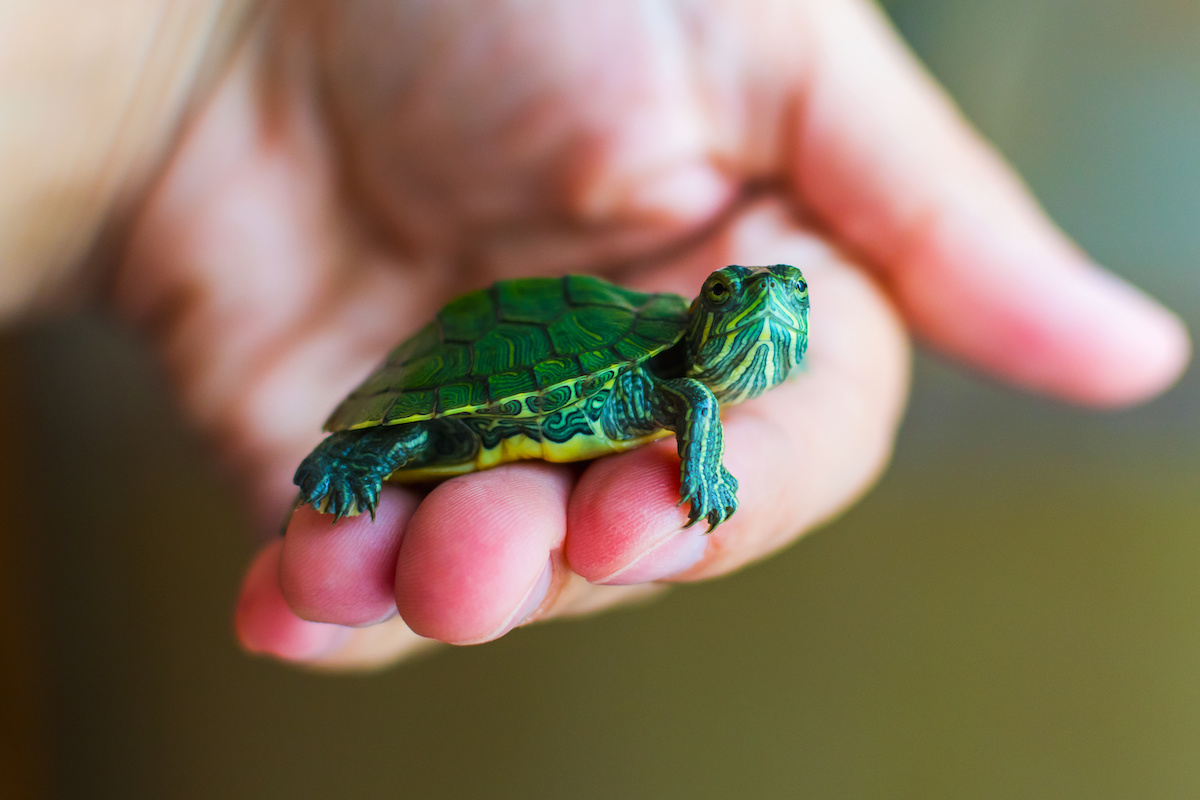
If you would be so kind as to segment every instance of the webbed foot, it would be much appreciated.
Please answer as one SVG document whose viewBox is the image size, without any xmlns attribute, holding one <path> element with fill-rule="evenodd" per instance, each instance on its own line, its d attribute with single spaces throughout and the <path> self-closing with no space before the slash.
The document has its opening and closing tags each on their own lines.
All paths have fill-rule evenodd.
<svg viewBox="0 0 1200 800">
<path fill-rule="evenodd" d="M 374 519 L 382 481 L 398 467 L 394 460 L 366 445 L 364 432 L 349 431 L 332 434 L 301 462 L 293 478 L 300 491 L 297 505 L 311 504 L 318 512 L 332 514 L 335 522 L 346 516 L 355 516 L 365 511 Z"/>
<path fill-rule="evenodd" d="M 717 470 L 682 470 L 681 499 L 679 505 L 690 502 L 689 520 L 685 527 L 690 527 L 704 518 L 708 523 L 708 533 L 735 513 L 739 504 L 736 495 L 739 481 L 722 465 L 718 465 Z"/>
</svg>

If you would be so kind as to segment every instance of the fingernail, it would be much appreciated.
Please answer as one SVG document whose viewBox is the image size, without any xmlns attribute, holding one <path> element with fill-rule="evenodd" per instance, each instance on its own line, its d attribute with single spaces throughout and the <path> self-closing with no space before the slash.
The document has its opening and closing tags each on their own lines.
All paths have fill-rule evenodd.
<svg viewBox="0 0 1200 800">
<path fill-rule="evenodd" d="M 505 622 L 490 634 L 478 641 L 490 641 L 506 634 L 516 627 L 528 620 L 538 609 L 545 599 L 550 588 L 553 576 L 552 562 L 548 561 L 538 579 L 531 588 L 519 606 L 506 618 Z"/>
<path fill-rule="evenodd" d="M 378 625 L 388 621 L 398 616 L 398 610 L 393 607 L 378 618 L 364 622 L 351 624 L 346 627 L 359 628 L 366 628 Z"/>
<path fill-rule="evenodd" d="M 249 632 L 242 630 L 242 642 L 244 649 L 252 654 L 269 656 L 286 661 L 307 661 L 338 651 L 352 634 L 350 629 L 331 624 L 311 622 L 292 618 L 287 625 L 280 625 L 277 629 Z"/>
<path fill-rule="evenodd" d="M 706 551 L 708 540 L 701 527 L 676 532 L 648 549 L 630 563 L 604 578 L 592 582 L 604 585 L 628 585 L 660 580 L 676 575 L 697 564 L 703 557 Z"/>
<path fill-rule="evenodd" d="M 335 653 L 343 648 L 353 634 L 353 630 L 346 627 L 324 623 L 307 623 L 312 626 L 320 625 L 325 627 L 323 631 L 314 631 L 310 634 L 313 638 L 313 646 L 309 651 L 302 654 L 297 654 L 296 658 L 306 660 L 317 658 Z"/>
</svg>

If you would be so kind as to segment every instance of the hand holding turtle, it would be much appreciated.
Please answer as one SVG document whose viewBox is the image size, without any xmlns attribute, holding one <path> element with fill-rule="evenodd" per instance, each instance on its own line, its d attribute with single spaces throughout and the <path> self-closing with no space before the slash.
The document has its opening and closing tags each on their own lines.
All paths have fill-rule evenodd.
<svg viewBox="0 0 1200 800">
<path fill-rule="evenodd" d="M 739 481 L 740 510 L 706 538 L 680 507 L 679 459 L 669 439 L 576 467 L 527 461 L 450 479 L 423 498 L 402 487 L 383 486 L 374 525 L 365 514 L 336 524 L 307 506 L 294 513 L 285 541 L 266 544 L 247 576 L 237 615 L 245 646 L 303 663 L 362 668 L 402 657 L 426 638 L 459 643 L 488 641 L 527 621 L 595 610 L 644 594 L 655 581 L 716 577 L 763 557 L 843 508 L 867 487 L 885 463 L 907 388 L 907 327 L 944 352 L 1023 387 L 1098 406 L 1134 402 L 1166 387 L 1187 359 L 1187 339 L 1178 322 L 1135 291 L 1100 273 L 1051 226 L 1012 174 L 966 127 L 869 6 L 848 0 L 807 3 L 654 5 L 546 3 L 534 8 L 346 4 L 317 11 L 295 3 L 264 19 L 257 37 L 189 126 L 141 216 L 115 289 L 118 305 L 148 326 L 178 382 L 183 403 L 244 477 L 266 526 L 291 502 L 294 467 L 318 441 L 320 421 L 394 346 L 460 292 L 517 276 L 597 273 L 632 289 L 694 296 L 707 275 L 724 264 L 795 264 L 809 280 L 814 310 L 807 372 L 724 415 L 725 462 Z"/>
</svg>

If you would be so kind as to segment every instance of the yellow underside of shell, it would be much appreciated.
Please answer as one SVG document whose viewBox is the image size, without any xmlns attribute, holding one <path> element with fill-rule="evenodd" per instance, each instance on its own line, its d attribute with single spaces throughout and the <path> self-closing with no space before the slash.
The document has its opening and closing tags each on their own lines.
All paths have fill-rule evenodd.
<svg viewBox="0 0 1200 800">
<path fill-rule="evenodd" d="M 591 459 L 636 448 L 648 443 L 672 435 L 670 430 L 660 430 L 650 434 L 629 440 L 615 441 L 596 434 L 578 435 L 565 442 L 536 441 L 526 436 L 514 436 L 502 441 L 494 448 L 480 450 L 475 459 L 466 463 L 396 471 L 386 479 L 391 482 L 406 483 L 436 480 L 487 469 L 515 461 L 539 459 L 559 463 L 571 462 Z"/>
</svg>

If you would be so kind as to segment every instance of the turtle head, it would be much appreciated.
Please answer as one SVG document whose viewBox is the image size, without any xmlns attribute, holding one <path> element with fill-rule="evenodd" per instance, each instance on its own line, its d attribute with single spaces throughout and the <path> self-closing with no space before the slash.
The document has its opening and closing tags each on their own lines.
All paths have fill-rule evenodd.
<svg viewBox="0 0 1200 800">
<path fill-rule="evenodd" d="M 807 346 L 809 300 L 807 284 L 800 270 L 792 266 L 780 264 L 766 267 L 728 266 L 711 274 L 690 309 L 687 336 L 688 376 L 704 382 L 722 403 L 734 403 L 755 397 L 785 379 L 802 358 Z"/>
</svg>

